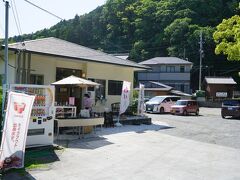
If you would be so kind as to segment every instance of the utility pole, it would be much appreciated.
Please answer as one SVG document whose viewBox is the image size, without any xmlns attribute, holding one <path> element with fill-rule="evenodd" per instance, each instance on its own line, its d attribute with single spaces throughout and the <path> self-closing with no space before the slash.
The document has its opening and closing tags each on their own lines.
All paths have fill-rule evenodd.
<svg viewBox="0 0 240 180">
<path fill-rule="evenodd" d="M 199 90 L 201 90 L 201 86 L 202 76 L 202 62 L 203 48 L 202 32 L 203 31 L 200 31 L 200 43 L 199 41 L 200 47 L 199 51 L 200 55 L 200 59 L 199 72 Z"/>
<path fill-rule="evenodd" d="M 184 46 L 184 52 L 183 56 L 185 57 L 183 57 L 185 61 L 186 57 L 186 51 Z"/>
<path fill-rule="evenodd" d="M 9 82 L 8 79 L 8 35 L 9 19 L 9 2 L 4 0 L 5 4 L 5 42 L 4 57 L 5 66 L 4 83 L 6 85 L 6 89 L 7 87 Z"/>
<path fill-rule="evenodd" d="M 4 58 L 4 76 L 3 87 L 2 85 L 3 89 L 2 104 L 2 122 L 0 123 L 1 129 L 2 129 L 4 122 L 5 113 L 4 110 L 5 100 L 7 97 L 6 98 L 6 93 L 8 89 L 8 82 L 9 84 L 8 77 L 8 35 L 9 19 L 9 2 L 4 0 L 2 1 L 5 2 L 5 41 Z"/>
</svg>

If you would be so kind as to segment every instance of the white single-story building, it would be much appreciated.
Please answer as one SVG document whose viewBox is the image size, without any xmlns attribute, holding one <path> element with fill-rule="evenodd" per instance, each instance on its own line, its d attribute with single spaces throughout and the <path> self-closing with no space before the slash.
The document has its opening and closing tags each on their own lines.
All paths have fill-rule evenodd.
<svg viewBox="0 0 240 180">
<path fill-rule="evenodd" d="M 86 78 L 101 84 L 101 86 L 95 91 L 91 88 L 87 89 L 98 97 L 103 97 L 106 101 L 105 105 L 110 108 L 112 103 L 120 102 L 121 89 L 123 80 L 132 82 L 132 90 L 133 88 L 133 83 L 134 71 L 149 69 L 147 66 L 136 63 L 132 61 L 126 60 L 95 50 L 76 44 L 63 40 L 51 37 L 36 40 L 26 41 L 23 43 L 17 43 L 9 44 L 9 84 L 32 84 L 47 85 L 71 75 Z M 56 88 L 56 101 L 63 102 L 67 101 L 66 94 L 70 94 L 76 98 L 77 105 L 81 104 L 80 102 L 81 97 L 79 89 L 71 88 Z M 4 75 L 4 61 L 0 61 L 0 74 Z M 3 56 L 3 49 L 1 53 Z"/>
</svg>

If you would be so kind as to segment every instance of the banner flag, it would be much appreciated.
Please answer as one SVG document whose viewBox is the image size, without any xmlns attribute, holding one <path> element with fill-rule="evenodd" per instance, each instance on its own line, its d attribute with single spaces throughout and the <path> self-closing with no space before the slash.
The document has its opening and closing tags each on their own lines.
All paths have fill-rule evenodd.
<svg viewBox="0 0 240 180">
<path fill-rule="evenodd" d="M 122 90 L 121 98 L 120 107 L 119 115 L 124 113 L 128 107 L 129 105 L 130 100 L 130 96 L 131 82 L 124 81 L 123 83 Z"/>
<path fill-rule="evenodd" d="M 28 129 L 29 121 L 35 96 L 31 95 L 27 95 L 22 93 L 10 92 L 8 95 L 8 100 L 5 118 L 3 131 L 1 144 L 0 161 L 0 169 L 20 168 L 24 168 L 24 159 L 26 140 Z"/>
<path fill-rule="evenodd" d="M 139 115 L 143 116 L 144 108 L 144 85 L 143 84 L 139 84 L 139 89 L 138 104 L 138 115 Z"/>
</svg>

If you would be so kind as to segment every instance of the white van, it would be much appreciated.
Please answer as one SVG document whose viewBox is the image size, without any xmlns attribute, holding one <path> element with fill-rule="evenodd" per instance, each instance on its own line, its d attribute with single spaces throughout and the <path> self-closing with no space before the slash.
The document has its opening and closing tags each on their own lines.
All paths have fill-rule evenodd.
<svg viewBox="0 0 240 180">
<path fill-rule="evenodd" d="M 161 113 L 170 112 L 171 110 L 171 106 L 175 105 L 176 101 L 182 99 L 178 96 L 156 96 L 154 97 L 147 102 L 146 103 L 146 107 L 145 111 L 151 113 Z"/>
</svg>

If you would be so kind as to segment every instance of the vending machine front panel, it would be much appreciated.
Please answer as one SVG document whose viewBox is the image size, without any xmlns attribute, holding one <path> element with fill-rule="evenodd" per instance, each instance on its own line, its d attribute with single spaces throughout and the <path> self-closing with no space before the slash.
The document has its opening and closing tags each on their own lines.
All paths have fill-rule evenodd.
<svg viewBox="0 0 240 180">
<path fill-rule="evenodd" d="M 29 94 L 36 95 L 31 115 L 29 126 L 27 139 L 26 146 L 29 147 L 45 146 L 54 144 L 53 143 L 54 135 L 53 131 L 54 127 L 54 113 L 53 108 L 54 104 L 55 90 L 54 86 L 37 85 L 19 84 L 11 84 L 10 86 L 10 90 L 19 92 L 23 92 Z"/>
</svg>

